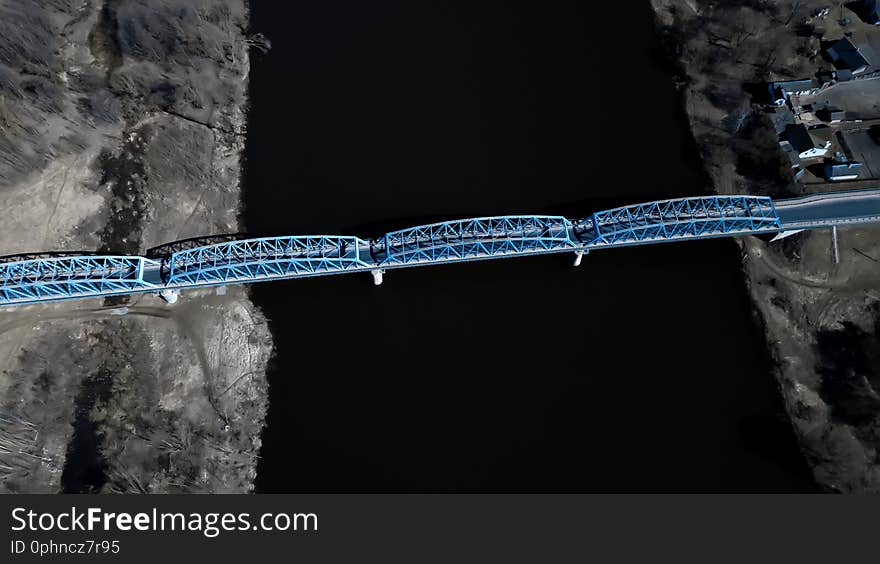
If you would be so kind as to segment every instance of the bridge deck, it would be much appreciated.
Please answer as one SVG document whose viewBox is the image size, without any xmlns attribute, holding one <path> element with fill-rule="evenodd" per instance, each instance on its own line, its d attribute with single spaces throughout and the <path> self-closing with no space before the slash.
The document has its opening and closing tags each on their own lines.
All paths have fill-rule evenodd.
<svg viewBox="0 0 880 564">
<path fill-rule="evenodd" d="M 80 298 L 172 290 L 354 272 L 373 271 L 414 266 L 564 252 L 587 252 L 597 249 L 699 239 L 880 222 L 880 189 L 826 193 L 773 201 L 766 197 L 740 196 L 712 196 L 664 200 L 606 210 L 574 221 L 560 216 L 498 216 L 449 221 L 390 232 L 376 239 L 367 240 L 352 236 L 330 235 L 277 237 L 230 241 L 180 250 L 160 261 L 141 257 L 87 256 L 17 260 L 0 263 L 0 306 Z"/>
<path fill-rule="evenodd" d="M 880 222 L 880 190 L 866 190 L 862 191 L 846 191 L 816 194 L 795 198 L 776 201 L 775 205 L 783 230 L 840 226 Z"/>
</svg>

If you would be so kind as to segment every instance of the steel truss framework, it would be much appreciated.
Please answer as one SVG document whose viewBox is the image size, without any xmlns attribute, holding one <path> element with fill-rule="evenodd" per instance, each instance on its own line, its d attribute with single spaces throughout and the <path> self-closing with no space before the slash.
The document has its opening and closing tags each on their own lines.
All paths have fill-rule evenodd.
<svg viewBox="0 0 880 564">
<path fill-rule="evenodd" d="M 172 254 L 168 262 L 166 281 L 168 285 L 191 285 L 235 281 L 254 281 L 279 277 L 290 277 L 300 275 L 313 275 L 367 268 L 372 266 L 360 258 L 360 250 L 369 244 L 358 237 L 340 236 L 293 236 L 289 237 L 266 238 L 234 241 L 177 252 Z"/>
<path fill-rule="evenodd" d="M 142 257 L 108 256 L 83 256 L 26 260 L 0 264 L 0 306 L 82 297 L 178 289 L 192 287 L 360 271 L 487 258 L 570 251 L 585 252 L 599 248 L 781 230 L 781 223 L 770 197 L 720 196 L 668 200 L 610 209 L 573 222 L 561 216 L 499 216 L 450 221 L 390 232 L 376 239 L 366 240 L 351 236 L 291 236 L 229 241 L 175 252 L 160 262 Z"/>
<path fill-rule="evenodd" d="M 374 243 L 374 248 L 380 250 L 380 266 L 400 265 L 404 264 L 456 260 L 469 260 L 511 254 L 541 253 L 559 249 L 570 249 L 578 245 L 570 238 L 570 222 L 562 216 L 498 216 L 453 221 L 420 226 L 388 233 Z"/>
<path fill-rule="evenodd" d="M 659 201 L 617 208 L 596 213 L 579 223 L 592 233 L 588 244 L 599 246 L 667 241 L 682 238 L 701 237 L 780 230 L 781 224 L 770 197 L 732 196 L 712 196 Z"/>
<path fill-rule="evenodd" d="M 159 264 L 143 257 L 121 256 L 74 256 L 72 257 L 36 259 L 0 264 L 0 304 L 24 303 L 126 293 L 153 289 L 157 287 L 143 280 L 145 263 Z"/>
</svg>

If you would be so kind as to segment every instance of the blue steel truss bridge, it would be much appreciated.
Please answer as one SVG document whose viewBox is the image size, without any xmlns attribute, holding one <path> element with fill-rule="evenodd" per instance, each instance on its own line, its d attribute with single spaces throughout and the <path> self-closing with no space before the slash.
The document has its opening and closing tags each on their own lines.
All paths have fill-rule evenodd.
<svg viewBox="0 0 880 564">
<path fill-rule="evenodd" d="M 573 220 L 562 216 L 516 215 L 463 219 L 413 227 L 387 233 L 373 240 L 341 235 L 289 236 L 234 240 L 179 250 L 159 259 L 136 256 L 83 255 L 12 260 L 0 264 L 0 307 L 80 298 L 154 293 L 173 303 L 182 289 L 369 271 L 378 285 L 388 269 L 563 252 L 574 253 L 576 267 L 587 252 L 600 249 L 699 239 L 773 233 L 784 235 L 806 229 L 834 228 L 842 226 L 880 222 L 880 189 L 826 193 L 781 200 L 755 196 L 717 196 L 671 199 L 615 208 Z"/>
</svg>

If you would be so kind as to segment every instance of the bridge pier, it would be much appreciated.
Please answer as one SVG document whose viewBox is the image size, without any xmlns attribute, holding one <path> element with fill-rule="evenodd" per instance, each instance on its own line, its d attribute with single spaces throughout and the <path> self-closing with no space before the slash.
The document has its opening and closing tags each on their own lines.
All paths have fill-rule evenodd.
<svg viewBox="0 0 880 564">
<path fill-rule="evenodd" d="M 804 231 L 804 229 L 795 229 L 791 230 L 786 230 L 780 232 L 771 239 L 770 242 L 774 242 Z"/>
<path fill-rule="evenodd" d="M 383 276 L 385 271 L 382 269 L 375 269 L 371 271 L 373 279 L 374 285 L 378 286 L 382 284 L 383 280 Z"/>
<path fill-rule="evenodd" d="M 166 289 L 159 292 L 158 295 L 161 298 L 166 302 L 170 304 L 174 304 L 178 300 L 179 294 L 179 290 L 170 289 Z"/>
<path fill-rule="evenodd" d="M 580 266 L 583 256 L 585 253 L 585 251 L 581 250 L 577 251 L 575 251 L 575 257 L 573 262 L 573 266 L 576 267 Z"/>
<path fill-rule="evenodd" d="M 839 263 L 839 249 L 838 240 L 837 227 L 832 225 L 832 251 L 834 264 L 836 267 Z"/>
</svg>

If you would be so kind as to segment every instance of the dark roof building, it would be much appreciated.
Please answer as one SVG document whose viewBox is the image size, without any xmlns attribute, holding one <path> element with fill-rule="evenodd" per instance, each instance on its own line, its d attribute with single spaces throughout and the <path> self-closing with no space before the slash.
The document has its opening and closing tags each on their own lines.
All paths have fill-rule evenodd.
<svg viewBox="0 0 880 564">
<path fill-rule="evenodd" d="M 827 48 L 826 52 L 833 62 L 839 67 L 850 70 L 854 74 L 858 74 L 867 70 L 871 63 L 859 48 L 855 46 L 849 38 L 845 37 L 836 41 Z"/>
<path fill-rule="evenodd" d="M 843 82 L 852 80 L 853 76 L 852 71 L 848 69 L 838 69 L 836 70 L 822 70 L 817 73 L 820 84 L 823 85 L 834 82 Z"/>
<path fill-rule="evenodd" d="M 842 121 L 845 119 L 845 111 L 839 108 L 832 106 L 826 106 L 816 111 L 816 115 L 822 120 L 828 123 L 834 123 Z"/>
<path fill-rule="evenodd" d="M 839 69 L 835 71 L 833 75 L 835 79 L 839 82 L 850 81 L 853 77 L 853 72 L 848 69 Z"/>
<path fill-rule="evenodd" d="M 786 126 L 780 138 L 781 141 L 786 141 L 800 154 L 816 147 L 815 143 L 806 126 L 801 123 L 796 124 L 790 124 Z"/>
<path fill-rule="evenodd" d="M 779 138 L 779 144 L 781 149 L 786 153 L 793 167 L 803 165 L 805 160 L 809 162 L 806 164 L 819 164 L 828 152 L 828 144 L 823 144 L 815 139 L 805 125 L 801 123 L 787 125 Z"/>
</svg>

